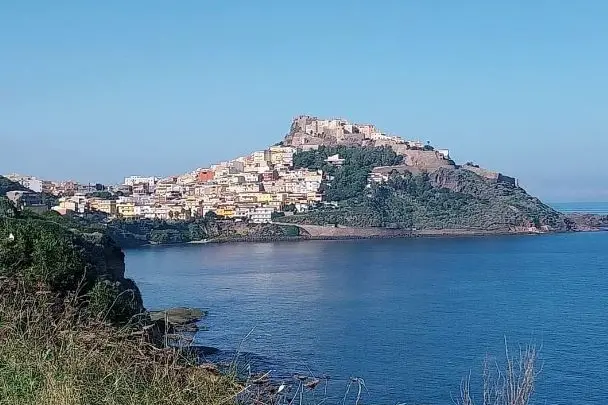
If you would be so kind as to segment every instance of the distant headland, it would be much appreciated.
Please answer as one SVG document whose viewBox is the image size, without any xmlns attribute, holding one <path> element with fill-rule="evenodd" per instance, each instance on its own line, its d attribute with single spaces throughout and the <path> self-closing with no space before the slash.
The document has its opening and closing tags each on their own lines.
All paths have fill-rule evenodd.
<svg viewBox="0 0 608 405">
<path fill-rule="evenodd" d="M 81 224 L 91 224 L 104 228 L 125 247 L 152 243 L 179 243 L 193 241 L 214 241 L 389 237 L 445 235 L 474 235 L 553 232 L 601 229 L 608 221 L 600 216 L 565 216 L 527 193 L 512 176 L 480 167 L 472 162 L 460 164 L 451 159 L 449 149 L 383 132 L 372 124 L 357 124 L 341 118 L 327 119 L 303 115 L 294 118 L 283 140 L 265 149 L 175 176 L 128 176 L 120 185 L 84 184 L 68 181 L 59 182 L 12 174 L 0 179 L 0 195 L 5 195 L 19 208 L 43 211 L 50 209 Z"/>
</svg>

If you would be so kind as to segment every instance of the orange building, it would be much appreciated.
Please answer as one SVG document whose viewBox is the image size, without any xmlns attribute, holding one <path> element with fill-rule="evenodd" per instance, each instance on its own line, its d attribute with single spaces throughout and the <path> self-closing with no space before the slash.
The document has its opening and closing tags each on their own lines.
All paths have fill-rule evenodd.
<svg viewBox="0 0 608 405">
<path fill-rule="evenodd" d="M 200 182 L 205 182 L 210 181 L 214 179 L 214 171 L 210 169 L 203 169 L 198 172 L 197 176 L 197 180 Z"/>
</svg>

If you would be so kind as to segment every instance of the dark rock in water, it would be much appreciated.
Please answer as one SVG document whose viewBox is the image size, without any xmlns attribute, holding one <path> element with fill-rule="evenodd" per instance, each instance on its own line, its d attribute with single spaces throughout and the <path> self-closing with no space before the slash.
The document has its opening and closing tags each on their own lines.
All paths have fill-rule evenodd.
<svg viewBox="0 0 608 405">
<path fill-rule="evenodd" d="M 205 311 L 195 308 L 189 308 L 177 307 L 159 311 L 150 311 L 150 317 L 152 321 L 166 321 L 170 324 L 177 325 L 184 325 L 193 324 L 201 320 L 207 314 Z"/>
<path fill-rule="evenodd" d="M 150 341 L 158 345 L 182 346 L 191 344 L 195 333 L 200 329 L 197 324 L 206 314 L 206 312 L 195 308 L 185 308 L 180 307 L 159 311 L 152 311 L 148 314 L 152 323 L 145 328 Z"/>
<path fill-rule="evenodd" d="M 192 346 L 191 349 L 197 353 L 199 355 L 206 356 L 218 354 L 220 351 L 218 348 L 206 346 Z"/>
</svg>

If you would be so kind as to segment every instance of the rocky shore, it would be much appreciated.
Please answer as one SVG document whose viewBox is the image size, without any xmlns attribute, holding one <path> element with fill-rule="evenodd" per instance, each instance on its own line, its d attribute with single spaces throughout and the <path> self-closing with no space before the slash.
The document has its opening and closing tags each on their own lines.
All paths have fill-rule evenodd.
<svg viewBox="0 0 608 405">
<path fill-rule="evenodd" d="M 412 238 L 427 237 L 473 237 L 519 235 L 530 235 L 553 234 L 575 232 L 587 232 L 608 231 L 608 216 L 589 214 L 570 214 L 565 217 L 572 221 L 571 229 L 555 230 L 540 229 L 533 227 L 521 227 L 507 230 L 457 229 L 430 229 L 416 230 L 363 227 L 330 226 L 314 225 L 295 225 L 300 228 L 300 236 L 285 236 L 281 235 L 265 236 L 254 235 L 241 237 L 220 237 L 203 241 L 207 243 L 237 243 L 274 242 L 320 240 L 347 240 L 370 239 Z M 291 224 L 274 223 L 280 227 L 284 225 L 295 226 Z"/>
</svg>

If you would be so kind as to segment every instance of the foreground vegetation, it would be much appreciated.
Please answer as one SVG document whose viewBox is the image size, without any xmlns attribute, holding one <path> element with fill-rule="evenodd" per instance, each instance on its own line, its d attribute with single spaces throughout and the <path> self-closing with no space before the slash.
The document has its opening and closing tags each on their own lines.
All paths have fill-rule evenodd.
<svg viewBox="0 0 608 405">
<path fill-rule="evenodd" d="M 21 279 L 0 278 L 0 405 L 82 405 L 97 404 L 120 405 L 220 405 L 225 404 L 270 405 L 340 403 L 326 401 L 320 379 L 297 376 L 288 389 L 270 384 L 265 376 L 238 379 L 234 372 L 220 373 L 214 365 L 198 363 L 195 357 L 182 350 L 173 348 L 160 348 L 150 342 L 145 331 L 132 325 L 115 326 L 106 323 L 103 312 L 93 317 L 81 308 L 86 298 L 71 294 L 59 298 L 40 284 L 33 291 Z M 455 401 L 458 405 L 528 405 L 533 394 L 538 371 L 536 366 L 537 354 L 533 347 L 520 352 L 517 357 L 509 357 L 505 368 L 487 362 L 479 390 L 472 387 L 470 376 L 463 380 Z M 363 397 L 365 384 L 362 379 L 353 378 L 346 388 L 347 403 L 360 404 Z"/>
<path fill-rule="evenodd" d="M 157 404 L 225 404 L 252 397 L 256 391 L 243 384 L 232 374 L 220 374 L 216 369 L 198 365 L 193 354 L 182 349 L 163 347 L 165 333 L 172 331 L 162 322 L 152 323 L 142 304 L 141 295 L 135 284 L 124 277 L 124 256 L 118 245 L 103 232 L 89 233 L 62 218 L 40 216 L 32 213 L 16 211 L 6 199 L 0 198 L 0 404 L 4 405 Z"/>
<path fill-rule="evenodd" d="M 118 245 L 103 232 L 95 232 L 59 217 L 50 217 L 17 211 L 4 199 L 0 198 L 0 405 L 85 405 L 94 404 L 127 405 L 263 404 L 272 405 L 330 403 L 321 391 L 320 379 L 297 375 L 291 383 L 273 385 L 266 376 L 241 375 L 235 364 L 221 373 L 215 365 L 201 364 L 194 348 L 168 347 L 164 344 L 172 331 L 161 321 L 152 322 L 142 303 L 136 284 L 124 277 L 124 256 Z M 518 361 L 509 359 L 505 371 L 484 375 L 484 387 L 480 397 L 485 405 L 527 405 L 534 389 L 536 351 L 527 350 Z M 356 404 L 360 403 L 364 382 L 360 379 L 352 379 L 347 388 L 348 399 Z M 469 381 L 464 380 L 459 402 L 468 405 L 473 404 Z"/>
<path fill-rule="evenodd" d="M 151 344 L 132 326 L 115 327 L 106 321 L 103 312 L 94 317 L 87 314 L 85 309 L 87 298 L 71 294 L 60 297 L 41 284 L 34 289 L 21 279 L 0 279 L 0 405 L 78 405 L 101 404 L 129 405 L 164 404 L 170 405 L 232 403 L 243 387 L 235 378 L 212 372 L 204 367 L 198 366 L 176 349 L 160 349 Z"/>
</svg>

